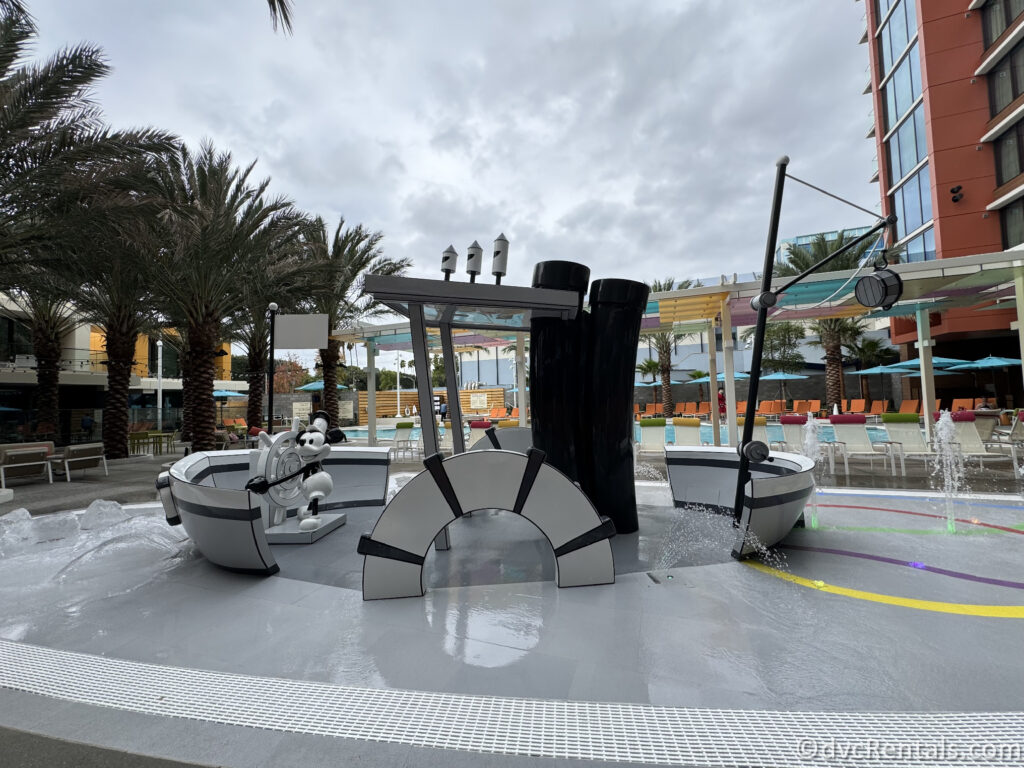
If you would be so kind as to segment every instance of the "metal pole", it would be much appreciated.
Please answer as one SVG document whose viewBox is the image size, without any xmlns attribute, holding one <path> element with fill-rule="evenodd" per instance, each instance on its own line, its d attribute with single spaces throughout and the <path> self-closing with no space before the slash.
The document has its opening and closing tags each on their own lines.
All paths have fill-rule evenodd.
<svg viewBox="0 0 1024 768">
<path fill-rule="evenodd" d="M 726 404 L 727 441 L 729 445 L 737 445 L 736 398 L 733 332 L 728 298 L 722 300 L 721 307 L 721 320 L 723 336 L 724 380 Z M 718 410 L 717 393 L 711 407 Z"/>
<path fill-rule="evenodd" d="M 275 319 L 279 308 L 277 303 L 271 302 L 268 307 L 270 315 L 269 330 L 269 342 L 267 396 L 268 400 L 267 423 L 267 432 L 273 435 L 273 406 L 274 384 L 274 353 Z"/>
<path fill-rule="evenodd" d="M 742 438 L 738 447 L 739 459 L 739 467 L 734 506 L 735 519 L 739 521 L 742 515 L 745 487 L 750 478 L 749 461 L 745 448 L 752 441 L 764 340 L 766 330 L 768 306 L 765 301 L 758 301 L 757 306 L 757 322 L 755 332 L 750 373 L 747 405 Z M 787 167 L 790 159 L 784 156 L 777 161 L 777 169 L 764 262 L 761 290 L 762 296 L 770 291 L 778 233 L 779 221 Z"/>
<path fill-rule="evenodd" d="M 527 384 L 526 379 L 525 354 L 525 334 L 518 334 L 516 341 L 516 372 L 517 402 L 519 409 L 519 427 L 526 427 L 528 423 L 527 414 L 529 399 L 526 395 Z"/>
<path fill-rule="evenodd" d="M 445 371 L 448 406 L 448 413 L 452 426 L 452 438 L 453 452 L 457 454 L 465 452 L 465 440 L 462 428 L 462 421 L 461 404 L 459 398 L 459 390 L 455 375 L 453 346 L 451 330 L 451 326 L 447 324 L 440 324 L 440 330 L 442 353 Z"/>
<path fill-rule="evenodd" d="M 376 389 L 375 346 L 372 340 L 367 339 L 366 343 L 367 355 L 367 416 L 368 446 L 377 446 L 376 431 Z"/>
<path fill-rule="evenodd" d="M 162 357 L 163 341 L 158 339 L 156 343 L 157 349 L 158 364 L 157 377 L 157 427 L 158 431 L 163 431 L 162 394 Z"/>
<path fill-rule="evenodd" d="M 932 357 L 932 347 L 934 343 L 931 338 L 929 316 L 928 311 L 919 309 L 916 313 L 916 320 L 918 335 L 917 345 L 919 357 L 923 421 L 926 441 L 930 443 L 934 437 L 934 425 L 933 418 L 935 393 L 934 376 Z"/>
<path fill-rule="evenodd" d="M 709 392 L 709 403 L 711 407 L 710 419 L 713 433 L 713 446 L 721 446 L 720 429 L 720 416 L 717 404 L 717 390 L 718 386 L 717 379 L 717 348 L 715 336 L 715 323 L 713 319 L 708 323 L 709 351 L 709 377 L 710 381 Z"/>
</svg>

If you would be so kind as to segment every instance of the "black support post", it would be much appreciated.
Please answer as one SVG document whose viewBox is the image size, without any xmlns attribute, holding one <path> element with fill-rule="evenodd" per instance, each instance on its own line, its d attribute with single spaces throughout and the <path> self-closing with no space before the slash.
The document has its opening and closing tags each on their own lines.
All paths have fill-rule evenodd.
<svg viewBox="0 0 1024 768">
<path fill-rule="evenodd" d="M 747 405 L 742 435 L 738 445 L 739 467 L 734 506 L 734 517 L 738 522 L 742 515 L 746 483 L 750 480 L 748 445 L 752 442 L 764 341 L 769 303 L 762 299 L 770 292 L 775 253 L 784 187 L 789 158 L 784 155 L 778 162 L 764 262 L 761 289 L 761 295 L 755 299 L 757 311 L 757 321 L 752 351 L 752 360 L 748 384 Z"/>
</svg>

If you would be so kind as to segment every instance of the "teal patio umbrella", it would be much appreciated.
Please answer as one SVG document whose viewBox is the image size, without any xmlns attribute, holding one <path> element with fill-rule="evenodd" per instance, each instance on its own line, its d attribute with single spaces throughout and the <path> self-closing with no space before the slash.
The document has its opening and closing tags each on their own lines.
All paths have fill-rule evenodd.
<svg viewBox="0 0 1024 768">
<path fill-rule="evenodd" d="M 316 392 L 323 391 L 324 387 L 324 383 L 323 380 L 317 380 L 297 388 L 295 391 L 305 391 Z M 348 387 L 339 383 L 336 388 L 340 390 L 348 389 Z"/>
<path fill-rule="evenodd" d="M 970 362 L 958 359 L 935 356 L 932 359 L 932 367 L 944 369 Z M 919 357 L 914 359 L 908 360 L 895 363 L 887 367 L 896 370 L 906 370 L 920 367 L 920 362 Z"/>
<path fill-rule="evenodd" d="M 793 374 L 782 372 L 774 372 L 760 377 L 760 381 L 780 381 L 780 399 L 786 399 L 785 388 L 785 381 L 805 379 L 810 378 L 805 375 Z"/>
<path fill-rule="evenodd" d="M 708 376 L 690 380 L 685 383 L 689 384 L 699 384 L 710 383 L 710 377 Z M 734 380 L 748 379 L 750 374 L 739 372 L 735 372 L 733 376 Z M 724 373 L 718 373 L 716 379 L 719 383 L 724 382 L 725 378 Z"/>
<path fill-rule="evenodd" d="M 222 423 L 223 421 L 223 412 L 224 400 L 228 398 L 248 397 L 247 393 L 242 393 L 225 390 L 214 390 L 212 394 L 214 398 L 218 398 L 221 399 L 220 406 L 220 417 Z"/>
<path fill-rule="evenodd" d="M 966 363 L 949 368 L 948 370 L 955 372 L 976 372 L 982 370 L 993 370 L 992 382 L 994 395 L 998 404 L 998 393 L 996 386 L 994 371 L 998 369 L 1005 369 L 1013 367 L 1019 367 L 1023 364 L 1020 359 L 1001 357 L 991 355 L 976 361 Z"/>
</svg>

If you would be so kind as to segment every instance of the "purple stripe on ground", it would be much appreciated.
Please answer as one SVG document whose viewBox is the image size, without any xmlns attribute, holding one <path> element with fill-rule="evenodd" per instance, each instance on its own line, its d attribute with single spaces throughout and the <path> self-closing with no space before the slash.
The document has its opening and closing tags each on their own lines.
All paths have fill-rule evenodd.
<svg viewBox="0 0 1024 768">
<path fill-rule="evenodd" d="M 845 550 L 786 544 L 781 544 L 781 548 L 803 551 L 815 552 L 842 556 L 853 557 L 923 570 L 933 573 L 991 585 L 1020 589 L 1024 589 L 1024 583 L 986 577 L 945 569 L 928 566 L 922 563 Z"/>
</svg>

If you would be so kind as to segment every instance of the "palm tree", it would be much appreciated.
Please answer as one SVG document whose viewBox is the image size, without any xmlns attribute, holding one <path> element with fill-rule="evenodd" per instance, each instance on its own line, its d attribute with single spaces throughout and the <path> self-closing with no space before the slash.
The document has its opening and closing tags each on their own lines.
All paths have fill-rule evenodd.
<svg viewBox="0 0 1024 768">
<path fill-rule="evenodd" d="M 709 376 L 709 372 L 696 369 L 691 371 L 689 375 L 691 380 L 703 378 Z M 698 402 L 703 402 L 703 384 L 698 382 Z"/>
<path fill-rule="evenodd" d="M 687 334 L 678 333 L 670 331 L 654 331 L 640 334 L 649 339 L 657 355 L 662 387 L 662 404 L 664 413 L 671 414 L 674 403 L 671 391 L 671 357 L 675 344 L 685 338 Z M 692 287 L 694 283 L 690 280 L 681 280 L 677 284 L 674 278 L 670 277 L 662 281 L 656 280 L 650 283 L 649 287 L 652 293 L 664 292 Z"/>
<path fill-rule="evenodd" d="M 278 218 L 295 216 L 289 200 L 265 197 L 269 178 L 252 186 L 249 181 L 255 162 L 242 169 L 235 166 L 230 153 L 219 153 L 207 142 L 195 156 L 185 147 L 152 163 L 147 192 L 159 201 L 162 209 L 157 230 L 158 248 L 152 259 L 154 302 L 164 319 L 179 331 L 184 346 L 181 358 L 184 404 L 193 446 L 197 451 L 213 449 L 216 412 L 212 393 L 218 347 L 226 334 L 225 319 L 238 310 L 244 300 L 244 279 L 264 229 L 275 226 Z"/>
<path fill-rule="evenodd" d="M 843 398 L 842 346 L 854 342 L 863 334 L 863 324 L 852 318 L 822 318 L 811 323 L 810 328 L 818 337 L 816 344 L 824 349 L 826 380 L 826 402 L 829 409 Z M 841 230 L 835 240 L 828 240 L 819 233 L 811 243 L 804 246 L 789 245 L 784 261 L 775 265 L 774 276 L 791 276 L 799 274 L 813 266 L 843 246 L 850 240 Z M 831 271 L 856 269 L 874 243 L 869 239 L 841 255 L 828 266 Z"/>
<path fill-rule="evenodd" d="M 275 301 L 283 311 L 297 306 L 307 291 L 311 280 L 316 280 L 316 265 L 303 257 L 307 251 L 304 237 L 312 224 L 309 219 L 294 213 L 280 215 L 261 230 L 252 240 L 249 258 L 243 266 L 240 307 L 230 321 L 228 336 L 245 348 L 247 363 L 245 377 L 249 384 L 246 422 L 254 426 L 262 423 L 262 405 L 265 392 L 269 350 L 269 316 L 266 308 Z"/>
<path fill-rule="evenodd" d="M 636 370 L 642 377 L 650 376 L 652 383 L 655 381 L 660 371 L 660 366 L 657 360 L 648 357 L 636 366 Z"/>
<path fill-rule="evenodd" d="M 40 65 L 26 63 L 37 30 L 21 2 L 0 1 L 0 131 L 0 270 L 27 259 L 38 265 L 44 257 L 60 262 L 61 250 L 55 246 L 76 242 L 81 221 L 89 212 L 79 204 L 82 197 L 90 195 L 96 182 L 108 174 L 118 174 L 124 161 L 152 151 L 166 151 L 173 147 L 173 138 L 156 129 L 113 131 L 102 124 L 100 112 L 90 98 L 92 89 L 110 71 L 99 48 L 85 44 L 59 51 Z"/>
<path fill-rule="evenodd" d="M 329 329 L 333 332 L 338 329 L 353 327 L 360 320 L 389 312 L 384 306 L 374 300 L 364 289 L 364 279 L 367 274 L 396 275 L 404 273 L 412 261 L 405 258 L 397 259 L 384 256 L 380 247 L 383 233 L 366 230 L 362 224 L 347 228 L 344 218 L 340 219 L 332 237 L 328 234 L 327 224 L 318 217 L 309 233 L 309 245 L 312 256 L 318 265 L 316 279 L 310 287 L 309 298 L 305 303 L 311 311 L 328 315 Z M 332 426 L 338 423 L 337 370 L 341 355 L 342 341 L 329 337 L 326 348 L 319 350 L 324 380 L 323 404 Z"/>
<path fill-rule="evenodd" d="M 2 313 L 26 324 L 30 332 L 36 365 L 36 379 L 35 402 L 37 425 L 50 425 L 44 432 L 56 432 L 59 421 L 59 376 L 63 340 L 79 323 L 69 298 L 70 288 L 57 271 L 30 264 L 21 264 L 7 271 L 2 288 L 16 311 L 7 310 Z"/>
<path fill-rule="evenodd" d="M 292 29 L 292 11 L 291 4 L 292 0 L 267 0 L 272 20 L 273 27 L 276 32 L 279 22 L 286 33 L 291 33 Z"/>
</svg>

